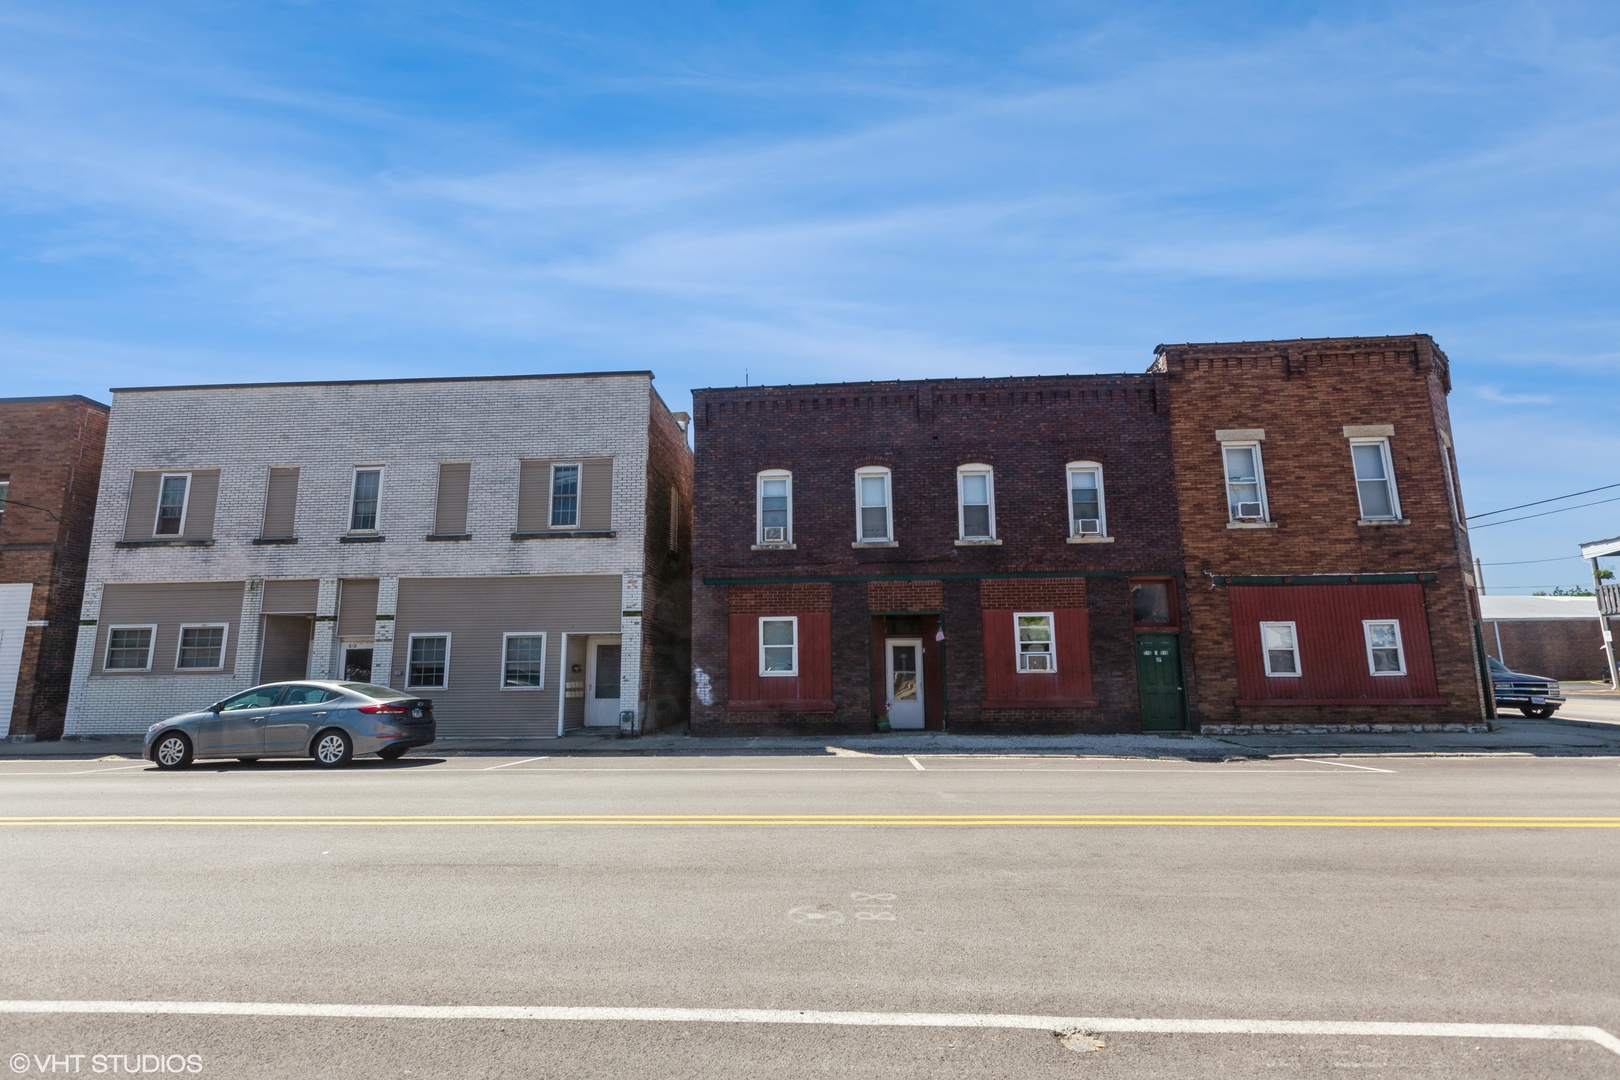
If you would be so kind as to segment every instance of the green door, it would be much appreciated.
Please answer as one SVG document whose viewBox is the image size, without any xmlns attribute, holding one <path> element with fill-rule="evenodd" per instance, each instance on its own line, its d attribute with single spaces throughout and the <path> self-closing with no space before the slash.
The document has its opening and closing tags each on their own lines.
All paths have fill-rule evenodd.
<svg viewBox="0 0 1620 1080">
<path fill-rule="evenodd" d="M 1144 731 L 1182 730 L 1185 725 L 1185 699 L 1179 636 L 1174 634 L 1139 634 L 1136 638 L 1136 659 Z"/>
</svg>

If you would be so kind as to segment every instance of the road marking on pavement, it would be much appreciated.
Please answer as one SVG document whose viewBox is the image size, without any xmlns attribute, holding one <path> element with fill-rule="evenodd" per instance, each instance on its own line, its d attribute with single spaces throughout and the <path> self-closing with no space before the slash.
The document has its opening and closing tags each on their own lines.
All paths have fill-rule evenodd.
<svg viewBox="0 0 1620 1080">
<path fill-rule="evenodd" d="M 1312 758 L 1298 758 L 1294 760 L 1334 765 L 1342 767 L 1380 773 L 1394 773 L 1395 770 L 1377 768 L 1328 759 Z"/>
<path fill-rule="evenodd" d="M 926 771 L 923 765 L 918 761 L 916 757 L 908 755 L 906 759 L 918 771 Z"/>
<path fill-rule="evenodd" d="M 484 768 L 480 771 L 491 771 L 508 768 L 513 766 L 531 763 L 537 761 L 548 760 L 550 756 L 542 756 L 508 762 L 503 764 Z"/>
<path fill-rule="evenodd" d="M 136 1014 L 364 1019 L 593 1021 L 618 1022 L 824 1025 L 829 1026 L 1005 1029 L 1128 1033 L 1426 1037 L 1590 1041 L 1620 1056 L 1620 1040 L 1601 1027 L 1571 1025 L 1079 1017 L 1006 1014 L 898 1013 L 791 1010 L 515 1006 L 448 1006 L 164 1001 L 60 1001 L 0 1000 L 0 1014 Z"/>
<path fill-rule="evenodd" d="M 1368 828 L 1413 828 L 1620 829 L 1620 817 L 1371 816 L 1333 815 L 1138 815 L 1073 814 L 933 815 L 727 814 L 569 815 L 154 815 L 0 816 L 0 826 L 561 826 L 592 825 L 625 826 L 737 826 L 1066 827 L 1121 826 Z"/>
<path fill-rule="evenodd" d="M 156 767 L 144 761 L 136 764 L 88 770 L 76 770 L 63 773 L 58 775 L 90 775 L 140 769 L 152 769 Z"/>
</svg>

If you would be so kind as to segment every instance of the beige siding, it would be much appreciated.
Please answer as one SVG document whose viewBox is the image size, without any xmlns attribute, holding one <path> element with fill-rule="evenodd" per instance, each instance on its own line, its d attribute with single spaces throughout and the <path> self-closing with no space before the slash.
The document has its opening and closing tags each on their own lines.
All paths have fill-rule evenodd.
<svg viewBox="0 0 1620 1080">
<path fill-rule="evenodd" d="M 619 633 L 622 582 L 618 575 L 535 575 L 505 577 L 401 580 L 396 619 L 395 670 L 407 670 L 411 634 L 451 634 L 450 659 L 447 688 L 419 691 L 435 701 L 435 714 L 443 734 L 553 735 L 557 727 L 561 634 Z M 546 634 L 545 687 L 531 690 L 501 690 L 503 633 L 537 632 Z M 390 685 L 405 689 L 405 676 L 390 676 Z"/>
<path fill-rule="evenodd" d="M 295 522 L 297 495 L 300 472 L 299 466 L 270 468 L 262 536 L 269 538 L 287 538 L 295 536 Z"/>
<path fill-rule="evenodd" d="M 471 464 L 467 462 L 448 462 L 440 464 L 436 501 L 435 533 L 439 535 L 463 535 L 466 531 Z"/>
<path fill-rule="evenodd" d="M 606 530 L 612 527 L 611 516 L 613 464 L 611 457 L 560 459 L 528 459 L 520 462 L 520 473 L 517 532 L 549 532 L 551 504 L 551 466 L 555 463 L 580 465 L 579 530 Z"/>
<path fill-rule="evenodd" d="M 161 471 L 137 470 L 133 472 L 123 540 L 153 539 L 154 535 L 155 519 L 162 475 Z"/>
<path fill-rule="evenodd" d="M 107 585 L 104 593 L 97 626 L 96 649 L 92 669 L 95 674 L 103 674 L 109 627 L 157 625 L 151 673 L 174 673 L 180 626 L 184 624 L 224 624 L 228 627 L 223 671 L 232 671 L 239 634 L 238 621 L 242 610 L 244 582 L 228 582 Z M 142 673 L 115 671 L 106 674 L 111 678 Z M 196 674 L 219 674 L 217 669 Z"/>
<path fill-rule="evenodd" d="M 183 535 L 184 539 L 211 539 L 214 534 L 215 515 L 220 483 L 220 470 L 216 469 L 192 470 Z"/>
<path fill-rule="evenodd" d="M 163 474 L 175 475 L 186 470 L 136 470 L 133 474 L 123 540 L 149 540 L 154 538 L 157 507 Z M 217 469 L 188 471 L 191 478 L 182 539 L 212 539 L 220 475 Z"/>
<path fill-rule="evenodd" d="M 525 460 L 520 463 L 520 477 L 516 531 L 521 532 L 549 531 L 550 460 Z"/>
<path fill-rule="evenodd" d="M 261 611 L 265 614 L 312 614 L 316 612 L 319 583 L 316 579 L 296 580 L 267 580 L 264 584 L 264 592 Z"/>
<path fill-rule="evenodd" d="M 340 583 L 339 616 L 337 622 L 337 634 L 341 637 L 371 637 L 375 630 L 378 594 L 378 579 L 343 579 Z"/>
<path fill-rule="evenodd" d="M 274 682 L 305 679 L 308 674 L 308 664 L 314 620 L 309 616 L 291 615 L 267 615 L 264 619 L 264 631 L 259 682 Z"/>
<path fill-rule="evenodd" d="M 613 465 L 611 458 L 592 458 L 583 460 L 581 471 L 580 528 L 584 530 L 607 530 L 612 528 L 611 516 Z"/>
</svg>

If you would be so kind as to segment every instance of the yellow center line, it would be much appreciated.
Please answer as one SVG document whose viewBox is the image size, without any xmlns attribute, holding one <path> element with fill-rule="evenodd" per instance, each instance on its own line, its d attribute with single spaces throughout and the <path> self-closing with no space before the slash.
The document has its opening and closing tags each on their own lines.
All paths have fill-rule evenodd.
<svg viewBox="0 0 1620 1080">
<path fill-rule="evenodd" d="M 0 817 L 0 826 L 570 826 L 591 825 L 626 826 L 737 826 L 1066 827 L 1121 826 L 1388 828 L 1620 828 L 1620 817 L 1474 816 L 1223 815 L 1078 814 L 981 815 L 818 815 L 758 814 L 576 815 L 226 815 L 16 816 Z"/>
</svg>

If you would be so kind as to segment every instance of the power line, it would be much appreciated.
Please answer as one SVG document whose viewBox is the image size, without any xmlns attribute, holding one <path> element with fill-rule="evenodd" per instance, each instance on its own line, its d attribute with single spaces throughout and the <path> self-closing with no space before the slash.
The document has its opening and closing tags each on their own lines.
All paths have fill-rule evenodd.
<svg viewBox="0 0 1620 1080">
<path fill-rule="evenodd" d="M 1506 519 L 1471 527 L 1475 530 L 1502 524 L 1532 519 L 1582 508 L 1616 502 L 1620 502 L 1620 496 L 1608 499 L 1595 501 L 1594 502 L 1542 512 L 1534 515 L 1527 515 L 1510 519 Z"/>
<path fill-rule="evenodd" d="M 1585 561 L 1581 556 L 1574 555 L 1545 559 L 1499 562 L 1482 562 L 1481 566 L 1501 566 L 1524 565 L 1558 561 L 1573 560 Z"/>
<path fill-rule="evenodd" d="M 1541 500 L 1468 516 L 1465 520 L 1473 520 L 1481 517 L 1490 516 L 1515 510 L 1562 500 L 1613 488 L 1620 487 L 1620 483 L 1616 483 L 1548 499 Z"/>
</svg>

